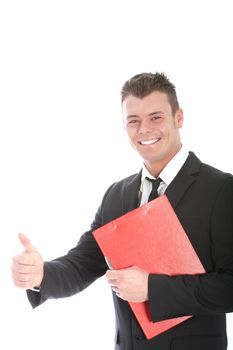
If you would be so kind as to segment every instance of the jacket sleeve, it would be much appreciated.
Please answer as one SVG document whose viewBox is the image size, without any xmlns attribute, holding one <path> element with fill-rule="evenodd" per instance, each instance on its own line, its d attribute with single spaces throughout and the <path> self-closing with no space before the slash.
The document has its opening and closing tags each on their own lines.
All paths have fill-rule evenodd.
<svg viewBox="0 0 233 350">
<path fill-rule="evenodd" d="M 100 207 L 91 226 L 91 229 L 82 235 L 76 247 L 72 249 L 65 255 L 49 262 L 44 262 L 44 276 L 41 287 L 39 292 L 30 290 L 27 290 L 27 296 L 33 308 L 37 307 L 48 299 L 53 298 L 59 298 L 68 297 L 81 291 L 105 273 L 107 269 L 106 262 L 91 232 L 100 226 L 101 226 L 101 207 Z"/>
<path fill-rule="evenodd" d="M 225 182 L 219 193 L 213 206 L 209 225 L 210 229 L 211 250 L 211 254 L 213 262 L 213 271 L 200 275 L 183 275 L 173 276 L 149 274 L 148 292 L 151 317 L 154 322 L 175 317 L 191 315 L 201 315 L 225 313 L 233 311 L 233 178 L 229 177 Z"/>
</svg>

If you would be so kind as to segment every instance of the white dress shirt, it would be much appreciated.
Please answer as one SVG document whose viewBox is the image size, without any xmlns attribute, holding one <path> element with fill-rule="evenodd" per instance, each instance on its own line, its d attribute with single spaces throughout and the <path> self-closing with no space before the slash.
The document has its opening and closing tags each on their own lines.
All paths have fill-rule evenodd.
<svg viewBox="0 0 233 350">
<path fill-rule="evenodd" d="M 158 188 L 158 195 L 160 196 L 164 194 L 166 189 L 175 177 L 185 162 L 189 154 L 187 150 L 183 145 L 180 150 L 169 162 L 164 168 L 159 175 L 160 179 L 162 180 Z M 140 194 L 141 196 L 140 205 L 142 205 L 148 202 L 148 199 L 152 189 L 152 184 L 148 179 L 147 181 L 146 177 L 153 179 L 156 179 L 149 172 L 144 164 L 143 164 L 141 180 Z"/>
</svg>

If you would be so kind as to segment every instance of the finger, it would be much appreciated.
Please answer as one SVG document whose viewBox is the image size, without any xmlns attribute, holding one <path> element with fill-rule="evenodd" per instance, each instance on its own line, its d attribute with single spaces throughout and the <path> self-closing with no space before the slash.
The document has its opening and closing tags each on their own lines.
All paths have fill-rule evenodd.
<svg viewBox="0 0 233 350">
<path fill-rule="evenodd" d="M 22 265 L 33 266 L 34 264 L 34 259 L 35 261 L 34 257 L 26 252 L 24 252 L 20 254 L 13 257 L 13 264 L 18 265 Z"/>
<path fill-rule="evenodd" d="M 26 252 L 31 253 L 35 252 L 37 251 L 35 247 L 32 244 L 28 237 L 22 233 L 19 234 L 19 239 L 21 243 L 24 247 Z"/>
<path fill-rule="evenodd" d="M 109 279 L 107 280 L 108 284 L 109 284 L 113 286 L 113 285 L 117 285 L 121 282 L 116 279 Z"/>
<path fill-rule="evenodd" d="M 112 280 L 117 280 L 119 277 L 119 271 L 115 270 L 109 270 L 106 272 L 106 276 L 109 281 L 111 280 L 114 281 Z"/>
<path fill-rule="evenodd" d="M 14 276 L 12 277 L 20 283 L 25 283 L 23 284 L 29 283 L 30 285 L 31 281 L 31 276 L 27 274 L 15 274 L 17 275 L 12 275 Z"/>
<path fill-rule="evenodd" d="M 25 274 L 33 274 L 37 272 L 37 271 L 34 265 L 22 265 L 24 264 L 13 263 L 11 267 L 12 272 L 16 273 Z"/>
<path fill-rule="evenodd" d="M 27 289 L 33 288 L 33 283 L 30 281 L 21 281 L 20 279 L 16 278 L 15 279 L 13 275 L 13 279 L 15 286 L 22 288 Z"/>
<path fill-rule="evenodd" d="M 35 285 L 34 274 L 26 273 L 21 273 L 12 270 L 12 277 L 15 285 L 19 287 L 27 288 L 31 288 Z"/>
<path fill-rule="evenodd" d="M 110 282 L 109 280 L 108 282 L 112 288 L 118 288 L 119 290 L 120 286 L 120 283 L 118 283 L 114 281 Z"/>
</svg>

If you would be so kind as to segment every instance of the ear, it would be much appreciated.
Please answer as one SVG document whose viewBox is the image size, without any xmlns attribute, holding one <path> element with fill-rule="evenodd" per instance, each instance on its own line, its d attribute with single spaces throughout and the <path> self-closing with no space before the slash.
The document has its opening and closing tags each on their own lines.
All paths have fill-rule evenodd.
<svg viewBox="0 0 233 350">
<path fill-rule="evenodd" d="M 183 115 L 183 111 L 180 107 L 175 114 L 175 123 L 177 128 L 182 128 L 183 124 L 183 119 L 184 121 Z"/>
</svg>

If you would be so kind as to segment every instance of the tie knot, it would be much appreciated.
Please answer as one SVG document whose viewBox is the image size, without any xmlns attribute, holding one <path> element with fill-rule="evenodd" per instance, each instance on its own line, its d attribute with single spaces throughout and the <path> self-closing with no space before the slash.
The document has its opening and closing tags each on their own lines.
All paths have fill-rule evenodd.
<svg viewBox="0 0 233 350">
<path fill-rule="evenodd" d="M 149 201 L 150 201 L 158 197 L 158 191 L 157 193 L 160 184 L 162 180 L 160 179 L 162 178 L 152 179 L 147 177 L 146 179 L 152 183 L 152 190 L 149 196 L 148 202 Z"/>
</svg>

